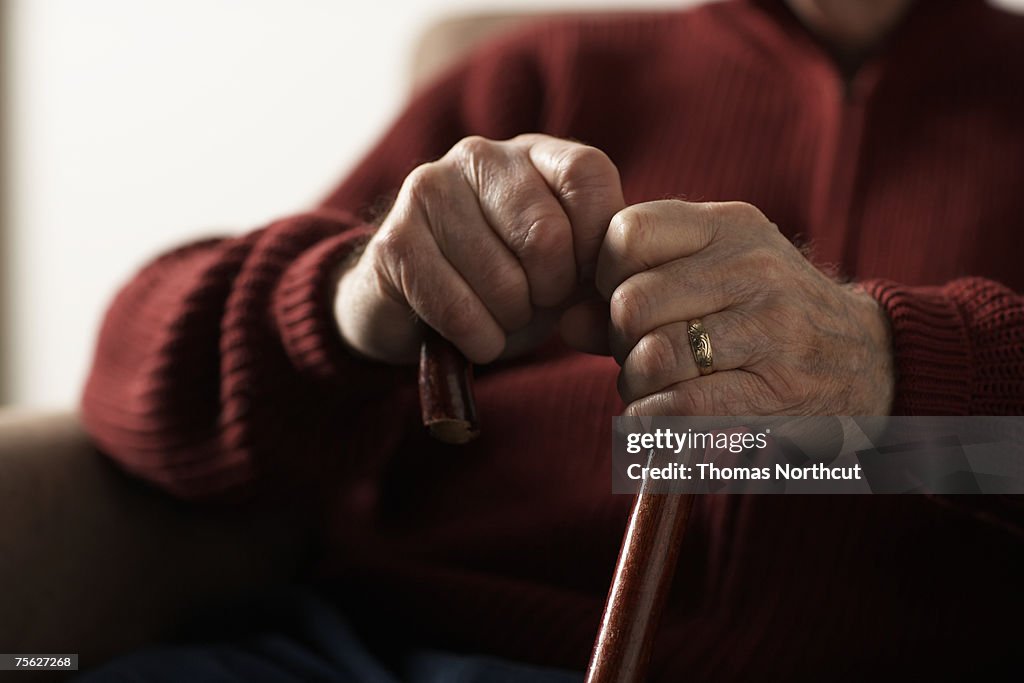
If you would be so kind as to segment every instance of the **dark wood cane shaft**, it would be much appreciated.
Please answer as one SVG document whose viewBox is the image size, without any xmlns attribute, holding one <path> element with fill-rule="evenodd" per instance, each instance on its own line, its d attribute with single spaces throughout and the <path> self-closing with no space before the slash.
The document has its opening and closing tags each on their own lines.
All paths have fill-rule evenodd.
<svg viewBox="0 0 1024 683">
<path fill-rule="evenodd" d="M 596 641 L 586 676 L 586 683 L 638 683 L 645 681 L 654 638 L 662 610 L 668 596 L 682 539 L 693 502 L 693 496 L 688 494 L 652 494 L 645 485 L 635 499 Z"/>
<path fill-rule="evenodd" d="M 672 495 L 650 493 L 645 481 L 634 502 L 586 676 L 586 683 L 640 683 L 645 680 L 657 626 L 672 583 L 680 547 L 693 501 L 692 494 Z M 433 436 L 446 443 L 463 444 L 480 434 L 472 386 L 472 366 L 450 342 L 428 328 L 421 350 L 419 373 L 419 389 L 423 422 Z"/>
<path fill-rule="evenodd" d="M 419 392 L 423 424 L 436 439 L 451 444 L 464 444 L 479 436 L 479 427 L 472 385 L 472 367 L 468 360 L 448 341 L 432 330 L 427 328 L 421 349 L 419 372 Z"/>
</svg>

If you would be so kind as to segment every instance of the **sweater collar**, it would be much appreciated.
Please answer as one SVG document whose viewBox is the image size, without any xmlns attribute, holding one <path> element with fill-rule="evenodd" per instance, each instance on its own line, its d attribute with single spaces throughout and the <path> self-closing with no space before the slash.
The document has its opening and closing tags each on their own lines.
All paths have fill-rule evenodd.
<svg viewBox="0 0 1024 683">
<path fill-rule="evenodd" d="M 961 44 L 971 35 L 983 35 L 983 24 L 991 18 L 993 11 L 985 0 L 916 0 L 896 26 L 865 59 L 855 73 L 848 77 L 843 75 L 828 46 L 799 20 L 784 0 L 730 0 L 721 4 L 720 16 L 724 18 L 760 51 L 791 66 L 799 65 L 828 73 L 835 80 L 846 83 L 847 92 L 866 93 L 875 88 L 881 78 L 895 78 L 903 75 L 919 79 L 928 71 L 936 72 L 946 68 L 962 68 L 962 54 L 960 50 L 948 50 L 941 47 L 955 41 Z"/>
</svg>

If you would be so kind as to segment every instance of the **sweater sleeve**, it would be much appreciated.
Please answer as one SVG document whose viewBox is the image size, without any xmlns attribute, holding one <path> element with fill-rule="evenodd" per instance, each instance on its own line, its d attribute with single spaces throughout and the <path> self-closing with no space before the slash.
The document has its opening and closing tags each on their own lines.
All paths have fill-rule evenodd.
<svg viewBox="0 0 1024 683">
<path fill-rule="evenodd" d="M 300 473 L 317 471 L 325 458 L 340 459 L 353 450 L 351 434 L 369 393 L 395 382 L 396 373 L 410 372 L 357 360 L 348 355 L 337 333 L 332 309 L 338 265 L 372 235 L 372 214 L 390 202 L 407 173 L 419 163 L 439 157 L 459 139 L 471 133 L 503 138 L 537 128 L 541 95 L 539 73 L 529 42 L 522 39 L 490 47 L 450 70 L 432 86 L 416 94 L 403 114 L 349 177 L 313 211 L 281 220 L 244 236 L 198 242 L 163 255 L 145 267 L 118 293 L 103 322 L 81 404 L 83 424 L 99 447 L 125 469 L 180 497 L 196 499 L 237 498 Z"/>
<path fill-rule="evenodd" d="M 863 285 L 883 306 L 891 322 L 896 378 L 896 388 L 893 413 L 899 415 L 1024 415 L 1024 298 L 1001 284 L 982 278 L 959 278 L 942 286 L 906 286 L 883 280 L 868 281 Z"/>
</svg>

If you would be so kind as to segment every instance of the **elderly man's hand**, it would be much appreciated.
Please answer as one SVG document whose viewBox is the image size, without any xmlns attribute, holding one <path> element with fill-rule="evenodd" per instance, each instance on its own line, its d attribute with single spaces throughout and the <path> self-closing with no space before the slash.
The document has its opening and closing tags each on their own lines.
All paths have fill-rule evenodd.
<svg viewBox="0 0 1024 683">
<path fill-rule="evenodd" d="M 357 263 L 340 277 L 335 309 L 339 330 L 347 346 L 368 357 L 388 362 L 415 360 L 421 333 L 417 317 L 449 339 L 473 362 L 484 363 L 545 338 L 561 310 L 579 296 L 581 282 L 592 282 L 598 253 L 612 216 L 624 206 L 618 171 L 606 155 L 595 148 L 542 135 L 523 135 L 508 141 L 494 141 L 478 137 L 465 138 L 440 160 L 419 166 L 407 178 L 389 215 Z"/>
<path fill-rule="evenodd" d="M 621 365 L 619 390 L 631 415 L 887 414 L 890 408 L 894 384 L 887 319 L 874 299 L 853 286 L 839 284 L 815 268 L 756 207 L 741 203 L 690 203 L 679 201 L 659 201 L 630 206 L 613 217 L 598 259 L 597 287 L 610 304 L 611 350 Z M 700 317 L 712 343 L 714 373 L 701 376 L 688 338 L 688 322 Z"/>
</svg>

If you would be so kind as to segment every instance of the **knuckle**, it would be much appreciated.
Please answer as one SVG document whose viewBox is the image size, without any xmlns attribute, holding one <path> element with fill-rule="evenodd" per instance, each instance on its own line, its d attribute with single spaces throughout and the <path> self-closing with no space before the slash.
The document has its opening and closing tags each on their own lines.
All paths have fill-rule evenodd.
<svg viewBox="0 0 1024 683">
<path fill-rule="evenodd" d="M 780 274 L 781 268 L 781 256 L 777 250 L 767 245 L 759 244 L 749 248 L 745 254 L 745 258 L 748 264 L 748 272 L 757 274 L 759 280 L 774 278 Z"/>
<path fill-rule="evenodd" d="M 776 249 L 766 244 L 757 244 L 750 247 L 746 253 L 756 266 L 775 266 L 779 261 L 780 255 Z"/>
<path fill-rule="evenodd" d="M 731 224 L 750 224 L 769 223 L 764 214 L 756 207 L 749 203 L 737 201 L 730 201 L 721 203 L 716 205 L 719 219 Z"/>
<path fill-rule="evenodd" d="M 415 252 L 410 240 L 408 229 L 389 229 L 378 232 L 374 240 L 374 249 L 380 260 L 393 265 L 400 266 L 409 262 L 412 258 Z"/>
<path fill-rule="evenodd" d="M 378 280 L 383 290 L 397 300 L 408 300 L 411 289 L 410 274 L 419 270 L 414 262 L 417 251 L 414 246 L 407 229 L 387 229 L 377 233 L 369 251 L 373 256 Z"/>
<path fill-rule="evenodd" d="M 481 158 L 489 155 L 497 143 L 481 136 L 474 135 L 465 137 L 460 140 L 453 146 L 452 150 L 455 155 L 466 160 L 472 160 Z"/>
<path fill-rule="evenodd" d="M 499 163 L 497 159 L 498 147 L 501 143 L 479 136 L 470 136 L 462 139 L 454 145 L 448 156 L 453 168 L 457 168 L 463 176 L 478 193 L 484 192 L 489 185 L 493 192 L 495 183 L 494 172 Z"/>
<path fill-rule="evenodd" d="M 527 262 L 531 261 L 538 257 L 549 253 L 556 248 L 559 236 L 567 226 L 567 220 L 565 216 L 554 213 L 544 213 L 528 219 L 519 229 L 511 231 L 511 246 L 514 252 L 522 261 Z"/>
<path fill-rule="evenodd" d="M 558 157 L 556 168 L 556 178 L 560 193 L 565 198 L 571 198 L 578 195 L 604 191 L 607 187 L 618 181 L 618 173 L 614 164 L 604 152 L 594 147 L 577 144 L 573 144 L 566 147 Z"/>
<path fill-rule="evenodd" d="M 505 141 L 511 145 L 516 145 L 520 146 L 536 144 L 542 142 L 558 142 L 563 140 L 543 133 L 531 132 L 526 133 L 520 133 Z"/>
<path fill-rule="evenodd" d="M 666 376 L 672 372 L 678 363 L 675 347 L 665 334 L 657 331 L 641 337 L 633 351 L 635 363 L 635 370 L 641 377 L 653 379 Z"/>
<path fill-rule="evenodd" d="M 407 176 L 404 187 L 405 192 L 410 200 L 421 205 L 436 201 L 439 194 L 444 194 L 445 180 L 445 173 L 440 162 L 428 162 L 417 167 Z"/>
<path fill-rule="evenodd" d="M 628 280 L 623 283 L 613 292 L 610 303 L 610 313 L 612 324 L 629 339 L 634 339 L 640 336 L 645 330 L 643 329 L 645 322 L 650 317 L 651 304 L 649 295 L 642 288 Z"/>
<path fill-rule="evenodd" d="M 734 202 L 712 203 L 706 205 L 705 223 L 704 228 L 712 231 L 711 236 L 719 235 L 736 238 L 743 242 L 755 241 L 758 243 L 771 244 L 776 236 L 781 237 L 781 233 L 776 225 L 769 220 L 760 209 L 748 203 L 735 201 Z"/>
<path fill-rule="evenodd" d="M 620 251 L 624 254 L 639 253 L 643 251 L 645 246 L 650 241 L 653 228 L 648 211 L 638 206 L 633 206 L 622 210 L 615 214 L 610 224 L 610 231 Z"/>
<path fill-rule="evenodd" d="M 568 146 L 562 154 L 560 161 L 566 173 L 570 175 L 580 174 L 585 175 L 593 173 L 606 171 L 612 164 L 607 155 L 599 149 L 588 145 L 573 144 Z"/>
<path fill-rule="evenodd" d="M 699 205 L 698 210 L 692 214 L 693 217 L 691 227 L 695 232 L 699 242 L 703 244 L 708 244 L 724 234 L 728 234 L 729 223 L 724 218 L 720 210 L 720 205 L 715 203 L 705 203 Z"/>
</svg>

